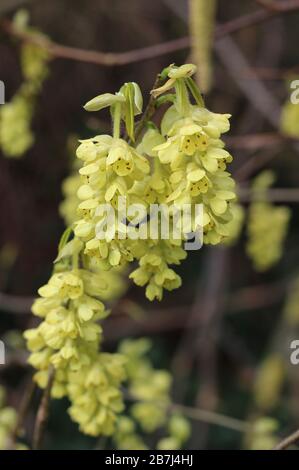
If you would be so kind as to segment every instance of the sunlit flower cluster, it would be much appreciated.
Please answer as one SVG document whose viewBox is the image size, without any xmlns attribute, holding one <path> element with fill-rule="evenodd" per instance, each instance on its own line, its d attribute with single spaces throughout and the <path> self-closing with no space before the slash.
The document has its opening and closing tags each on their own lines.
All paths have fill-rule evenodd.
<svg viewBox="0 0 299 470">
<path fill-rule="evenodd" d="M 104 135 L 82 141 L 77 151 L 77 156 L 83 163 L 80 173 L 83 180 L 77 194 L 81 202 L 78 207 L 79 218 L 74 225 L 75 234 L 84 242 L 84 253 L 105 269 L 138 260 L 139 266 L 130 276 L 138 286 L 146 286 L 146 295 L 150 300 L 162 298 L 163 290 L 173 290 L 181 285 L 181 279 L 169 265 L 180 263 L 187 255 L 184 243 L 189 234 L 203 230 L 203 244 L 219 244 L 227 238 L 234 229 L 230 224 L 233 218 L 231 203 L 235 198 L 234 181 L 227 170 L 227 165 L 233 160 L 221 139 L 221 134 L 229 130 L 229 116 L 209 112 L 198 99 L 195 105 L 191 103 L 187 85 L 191 86 L 191 92 L 197 98 L 191 76 L 195 69 L 191 64 L 180 67 L 169 67 L 167 83 L 151 92 L 156 97 L 175 87 L 173 103 L 165 113 L 159 129 L 152 127 L 148 129 L 139 145 L 135 148 L 119 137 L 119 122 L 124 114 L 125 94 L 123 87 L 116 95 L 101 95 L 88 103 L 85 109 L 93 111 L 110 105 L 114 116 L 114 136 Z M 104 239 L 97 236 L 97 228 L 106 223 L 107 217 L 98 209 L 105 203 L 109 203 L 120 215 L 123 209 L 119 197 L 126 198 L 126 205 L 137 204 L 143 208 L 132 230 L 138 225 L 146 235 L 136 239 L 127 236 L 128 222 L 132 221 L 120 216 L 123 225 L 110 223 Z M 150 207 L 154 204 L 164 204 L 169 211 L 169 237 L 153 237 L 149 227 L 152 216 Z M 192 207 L 189 229 L 184 224 L 178 225 L 172 207 L 179 211 L 186 203 Z M 203 216 L 196 211 L 194 207 L 202 203 Z M 77 184 L 77 180 L 72 180 L 69 184 Z"/>
</svg>

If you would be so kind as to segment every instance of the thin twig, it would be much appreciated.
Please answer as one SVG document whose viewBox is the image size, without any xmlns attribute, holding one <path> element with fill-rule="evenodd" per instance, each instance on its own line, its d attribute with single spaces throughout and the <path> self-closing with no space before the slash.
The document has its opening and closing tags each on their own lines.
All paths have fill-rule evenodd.
<svg viewBox="0 0 299 470">
<path fill-rule="evenodd" d="M 250 26 L 255 25 L 276 16 L 281 13 L 286 13 L 291 12 L 299 8 L 299 0 L 287 0 L 283 2 L 277 3 L 275 9 L 260 9 L 237 18 L 217 27 L 216 32 L 216 38 L 229 34 L 233 33 Z"/>
<path fill-rule="evenodd" d="M 184 37 L 155 45 L 120 53 L 109 53 L 98 51 L 94 51 L 66 46 L 56 43 L 50 40 L 46 40 L 44 36 L 17 30 L 9 20 L 5 19 L 0 24 L 2 29 L 8 34 L 18 38 L 26 42 L 30 42 L 38 45 L 48 50 L 52 57 L 67 59 L 95 64 L 105 66 L 119 66 L 157 57 L 165 54 L 169 54 L 178 50 L 189 48 L 189 37 Z"/>
<path fill-rule="evenodd" d="M 254 80 L 258 79 L 267 80 L 284 80 L 289 78 L 293 76 L 297 76 L 299 72 L 299 66 L 297 65 L 287 68 L 283 68 L 261 67 L 252 67 L 250 72 L 241 70 L 240 73 L 240 77 L 243 79 L 247 79 Z"/>
<path fill-rule="evenodd" d="M 6 311 L 10 313 L 19 314 L 23 314 L 30 313 L 31 307 L 34 300 L 34 297 L 17 296 L 9 294 L 1 293 L 0 291 L 0 311 Z"/>
<path fill-rule="evenodd" d="M 203 368 L 205 363 L 204 358 L 205 352 L 209 356 L 211 351 L 208 345 L 209 341 L 213 342 L 214 347 L 214 341 L 211 337 L 218 324 L 219 305 L 220 297 L 222 297 L 222 277 L 226 256 L 226 249 L 218 248 L 208 251 L 206 257 L 207 261 L 207 265 L 203 267 L 205 273 L 204 282 L 199 274 L 196 290 L 196 293 L 190 314 L 187 318 L 185 325 L 185 330 L 179 343 L 172 362 L 172 368 L 175 372 L 175 376 L 177 385 L 174 390 L 176 400 L 182 401 L 185 393 L 186 378 L 191 371 L 196 359 Z M 205 377 L 207 379 L 205 383 L 213 384 L 208 373 Z M 203 377 L 205 374 L 206 370 L 201 372 Z M 212 394 L 216 399 L 216 392 Z M 214 370 L 211 364 L 210 371 Z M 203 408 L 207 408 L 206 403 Z"/>
<path fill-rule="evenodd" d="M 264 148 L 262 153 L 258 152 L 246 161 L 238 168 L 234 172 L 234 177 L 238 184 L 248 181 L 251 177 L 261 170 L 273 160 L 277 156 L 281 149 L 281 145 L 278 144 L 275 149 Z"/>
<path fill-rule="evenodd" d="M 267 10 L 268 10 L 275 13 L 278 12 L 282 12 L 287 11 L 291 8 L 297 8 L 298 6 L 298 0 L 279 1 L 265 0 L 255 0 L 258 4 Z"/>
<path fill-rule="evenodd" d="M 52 41 L 46 41 L 44 37 L 17 30 L 9 20 L 1 20 L 1 26 L 4 31 L 9 34 L 27 42 L 32 42 L 41 46 L 48 50 L 51 55 L 56 58 L 61 58 L 107 66 L 118 66 L 155 58 L 159 56 L 169 54 L 181 50 L 189 48 L 190 44 L 190 40 L 188 36 L 158 44 L 138 49 L 120 53 L 106 53 L 98 51 L 93 51 L 70 47 L 59 44 Z M 222 25 L 218 25 L 215 32 L 215 38 L 217 39 L 245 28 L 267 20 L 280 13 L 287 13 L 299 9 L 299 1 L 295 0 L 288 0 L 283 3 L 273 10 L 265 9 L 261 9 L 232 20 Z"/>
<path fill-rule="evenodd" d="M 273 194 L 273 190 L 269 190 L 268 192 L 270 200 L 278 202 L 295 202 L 295 195 L 299 202 L 299 189 L 288 189 L 284 188 L 280 190 L 277 188 L 279 193 Z M 169 309 L 169 315 L 173 315 L 173 322 L 170 328 L 177 329 L 185 325 L 185 318 L 182 318 L 177 324 L 175 319 L 180 317 L 180 313 L 185 312 L 190 308 L 190 305 L 184 305 L 175 308 Z M 10 307 L 4 309 L 12 314 L 30 314 L 29 307 L 27 310 L 27 301 L 30 306 L 30 296 L 23 306 L 20 305 L 20 309 L 14 310 L 15 298 L 13 295 L 10 303 L 9 295 L 6 294 L 7 300 L 7 304 Z M 247 202 L 251 199 L 250 190 L 246 188 L 241 188 L 240 191 L 241 201 Z M 163 312 L 168 312 L 165 309 L 160 311 L 156 309 L 154 310 L 159 312 L 159 316 L 161 319 L 161 331 L 164 331 L 165 323 L 163 320 Z M 138 325 L 145 325 L 144 322 L 154 318 L 151 314 L 149 316 L 141 319 L 139 323 L 136 320 L 137 331 L 138 333 Z M 240 310 L 240 307 L 237 299 L 238 299 L 238 293 L 234 293 L 232 300 L 233 305 L 239 305 L 235 308 Z M 153 321 L 152 326 L 154 332 L 159 331 L 159 323 L 158 319 Z M 119 331 L 111 331 L 112 337 L 122 337 L 123 330 Z M 25 359 L 19 360 L 12 358 L 11 363 L 12 364 L 25 364 Z M 250 302 L 250 294 L 248 297 L 248 305 L 246 302 L 246 308 L 252 308 Z M 288 201 L 287 198 L 289 192 L 290 190 L 293 201 Z M 1 297 L 3 294 L 0 293 L 0 310 L 2 310 Z M 125 317 L 123 328 L 126 328 L 127 322 Z M 3 367 L 9 366 L 10 364 L 6 363 Z M 255 292 L 255 287 L 253 287 L 251 291 Z M 229 302 L 229 308 L 232 308 L 231 304 Z M 250 292 L 250 288 L 247 288 L 248 292 Z M 131 330 L 129 334 L 134 334 Z M 167 315 L 166 314 L 165 320 L 166 322 Z M 241 288 L 240 293 L 243 292 Z M 283 201 L 281 200 L 283 195 Z M 109 317 L 107 321 L 109 322 Z"/>
<path fill-rule="evenodd" d="M 270 189 L 266 192 L 266 196 L 267 200 L 274 202 L 297 203 L 299 202 L 299 188 L 273 188 L 275 189 Z M 249 188 L 239 188 L 238 191 L 239 199 L 243 202 L 248 202 L 252 200 L 261 200 L 261 201 L 265 200 L 265 192 L 263 191 L 253 190 Z"/>
<path fill-rule="evenodd" d="M 208 281 L 202 294 L 201 302 L 199 297 L 197 302 L 198 318 L 200 318 L 202 323 L 197 334 L 196 343 L 193 354 L 197 361 L 197 365 L 198 389 L 196 399 L 196 406 L 206 409 L 212 413 L 217 407 L 219 398 L 218 385 L 218 359 L 217 355 L 219 339 L 221 328 L 221 320 L 225 307 L 225 292 L 230 276 L 228 268 L 229 264 L 230 249 L 220 249 L 215 250 L 211 256 L 207 277 Z M 205 447 L 206 440 L 208 435 L 208 422 L 196 428 L 198 436 L 194 443 L 201 448 Z"/>
<path fill-rule="evenodd" d="M 8 446 L 9 449 L 14 449 L 17 440 L 22 430 L 23 424 L 25 419 L 33 397 L 36 387 L 35 382 L 30 378 L 29 382 L 26 387 L 25 392 L 18 411 L 18 415 L 16 424 L 11 434 Z"/>
<path fill-rule="evenodd" d="M 34 428 L 33 437 L 33 450 L 37 450 L 41 448 L 43 440 L 45 430 L 48 419 L 50 399 L 51 395 L 51 391 L 53 384 L 55 376 L 55 371 L 54 367 L 50 367 L 49 371 L 48 382 L 43 394 L 37 414 Z"/>
<path fill-rule="evenodd" d="M 234 430 L 240 432 L 246 432 L 250 429 L 250 425 L 243 421 L 224 415 L 215 412 L 197 408 L 190 407 L 182 405 L 174 404 L 171 408 L 175 410 L 179 411 L 186 416 L 193 420 L 201 421 L 206 423 L 215 425 Z"/>
<path fill-rule="evenodd" d="M 264 8 L 268 9 L 272 11 L 276 11 L 277 6 L 276 5 L 273 1 L 269 0 L 255 0 L 255 1 L 258 5 L 263 7 Z"/>
<path fill-rule="evenodd" d="M 213 44 L 219 58 L 238 87 L 249 102 L 259 113 L 267 121 L 273 126 L 278 129 L 280 128 L 280 122 L 281 104 L 277 98 L 273 95 L 269 89 L 258 77 L 253 81 L 250 82 L 242 80 L 239 75 L 240 71 L 247 74 L 253 73 L 249 62 L 247 58 L 237 42 L 232 37 L 228 36 Z"/>
<path fill-rule="evenodd" d="M 1 15 L 6 14 L 12 10 L 21 6 L 23 6 L 23 4 L 30 3 L 30 0 L 1 0 L 0 13 Z"/>
<path fill-rule="evenodd" d="M 200 408 L 187 406 L 176 403 L 171 403 L 169 406 L 162 401 L 156 400 L 147 400 L 147 403 L 155 404 L 158 407 L 164 408 L 166 404 L 169 412 L 177 411 L 194 421 L 198 421 L 207 423 L 222 427 L 243 433 L 243 432 L 247 432 L 251 429 L 251 425 L 241 420 L 225 415 Z M 127 389 L 122 389 L 122 392 L 126 400 L 130 402 L 138 402 L 141 400 L 129 393 Z"/>
<path fill-rule="evenodd" d="M 279 443 L 275 446 L 273 450 L 284 450 L 291 446 L 292 445 L 296 444 L 299 440 L 299 430 L 296 431 L 284 439 Z"/>
<path fill-rule="evenodd" d="M 195 329 L 199 327 L 200 323 L 196 317 L 190 322 L 187 315 L 190 310 L 190 305 L 186 305 L 165 309 L 161 309 L 149 310 L 145 316 L 139 319 L 125 315 L 120 303 L 118 312 L 109 316 L 105 322 L 105 342 L 115 342 L 124 337 L 167 333 L 183 329 Z M 288 284 L 288 280 L 283 281 L 247 287 L 235 291 L 224 299 L 225 305 L 225 310 L 228 314 L 232 314 L 254 310 L 273 305 L 280 301 L 283 297 L 286 291 Z"/>
<path fill-rule="evenodd" d="M 232 148 L 251 150 L 254 150 L 267 147 L 277 147 L 277 145 L 282 144 L 287 142 L 294 143 L 298 143 L 298 139 L 292 138 L 277 132 L 269 132 L 265 133 L 256 133 L 241 135 L 235 135 L 224 137 L 224 139 L 227 145 Z"/>
</svg>

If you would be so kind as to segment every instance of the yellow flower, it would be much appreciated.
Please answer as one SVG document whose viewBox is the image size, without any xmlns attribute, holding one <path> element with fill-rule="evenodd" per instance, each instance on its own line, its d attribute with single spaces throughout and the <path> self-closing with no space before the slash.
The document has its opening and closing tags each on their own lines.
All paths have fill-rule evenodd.
<svg viewBox="0 0 299 470">
<path fill-rule="evenodd" d="M 41 296 L 46 298 L 51 297 L 57 296 L 61 298 L 66 298 L 75 299 L 79 297 L 83 294 L 83 284 L 82 280 L 78 274 L 74 273 L 67 272 L 63 273 L 54 274 L 50 279 L 48 284 L 40 288 L 38 292 Z"/>
</svg>

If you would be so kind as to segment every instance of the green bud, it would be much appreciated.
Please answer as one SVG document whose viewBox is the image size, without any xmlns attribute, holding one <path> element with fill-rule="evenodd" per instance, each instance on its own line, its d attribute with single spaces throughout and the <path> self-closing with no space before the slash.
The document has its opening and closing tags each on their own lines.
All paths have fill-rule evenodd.
<svg viewBox="0 0 299 470">
<path fill-rule="evenodd" d="M 141 114 L 142 113 L 143 103 L 143 97 L 140 88 L 138 84 L 134 82 L 131 82 L 134 88 L 134 111 L 135 115 Z"/>
<path fill-rule="evenodd" d="M 122 103 L 126 101 L 123 95 L 119 94 L 116 94 L 106 93 L 97 96 L 85 104 L 84 107 L 85 110 L 91 112 L 98 111 L 104 108 L 112 106 L 118 103 Z"/>
<path fill-rule="evenodd" d="M 191 76 L 196 72 L 196 66 L 193 64 L 184 64 L 183 66 L 177 67 L 174 66 L 170 68 L 168 75 L 169 78 L 177 79 L 190 77 Z"/>
</svg>

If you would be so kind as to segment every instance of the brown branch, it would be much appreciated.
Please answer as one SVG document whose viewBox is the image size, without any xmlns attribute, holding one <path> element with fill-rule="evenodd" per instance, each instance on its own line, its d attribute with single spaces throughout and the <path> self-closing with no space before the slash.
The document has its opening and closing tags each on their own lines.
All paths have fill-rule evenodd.
<svg viewBox="0 0 299 470">
<path fill-rule="evenodd" d="M 173 404 L 171 407 L 172 409 L 180 412 L 186 416 L 193 420 L 201 421 L 206 423 L 223 427 L 229 429 L 237 431 L 242 433 L 250 431 L 250 425 L 245 422 L 238 419 L 217 413 L 212 411 L 194 407 L 190 407 L 178 404 Z"/>
<path fill-rule="evenodd" d="M 18 438 L 22 430 L 22 427 L 25 419 L 35 391 L 36 387 L 35 383 L 31 377 L 27 386 L 22 400 L 18 411 L 18 415 L 16 424 L 11 434 L 8 446 L 9 449 L 14 449 Z"/>
<path fill-rule="evenodd" d="M 266 192 L 266 196 L 267 200 L 274 202 L 297 203 L 299 202 L 299 188 L 273 188 L 275 189 L 270 189 Z M 261 201 L 265 200 L 265 192 L 256 190 L 252 191 L 252 189 L 248 188 L 239 188 L 238 191 L 239 199 L 243 202 L 248 202 L 253 200 L 261 200 Z"/>
<path fill-rule="evenodd" d="M 198 328 L 200 324 L 197 318 L 189 319 L 187 315 L 191 307 L 190 305 L 184 305 L 174 308 L 149 310 L 145 316 L 139 319 L 126 316 L 121 303 L 118 306 L 118 312 L 108 317 L 105 322 L 105 341 L 116 341 L 124 337 L 131 336 L 148 335 L 166 333 L 183 329 L 193 329 Z M 245 311 L 249 311 L 273 305 L 280 301 L 283 297 L 288 287 L 288 280 L 277 282 L 245 287 L 233 292 L 223 300 L 225 304 L 224 309 L 229 314 L 233 314 Z"/>
<path fill-rule="evenodd" d="M 234 173 L 234 178 L 238 183 L 242 182 L 247 181 L 258 171 L 264 168 L 271 161 L 277 156 L 277 152 L 279 152 L 282 146 L 278 145 L 274 150 L 269 149 L 265 148 L 262 154 L 259 152 L 246 161 Z"/>
<path fill-rule="evenodd" d="M 276 9 L 260 9 L 237 18 L 218 26 L 216 30 L 216 39 L 226 35 L 231 34 L 245 28 L 258 24 L 274 17 L 281 13 L 288 13 L 293 11 L 299 9 L 299 0 L 288 0 L 281 2 L 276 2 Z"/>
<path fill-rule="evenodd" d="M 262 149 L 264 150 L 263 154 L 258 153 L 249 159 L 234 171 L 234 177 L 238 182 L 247 180 L 252 175 L 269 163 L 270 161 L 274 159 L 281 150 L 283 144 L 289 143 L 298 145 L 298 139 L 289 137 L 279 133 L 267 133 L 263 134 L 251 134 L 243 136 L 228 137 L 225 140 L 228 146 L 232 148 L 242 148 L 248 150 L 255 150 Z"/>
<path fill-rule="evenodd" d="M 284 439 L 279 443 L 275 446 L 273 450 L 284 450 L 291 446 L 292 445 L 296 444 L 299 440 L 299 430 L 296 431 Z"/>
<path fill-rule="evenodd" d="M 123 65 L 150 59 L 163 55 L 169 54 L 180 50 L 189 48 L 190 44 L 190 40 L 188 36 L 158 44 L 130 51 L 118 53 L 106 53 L 98 51 L 93 51 L 65 46 L 46 39 L 41 35 L 29 33 L 17 30 L 10 21 L 6 19 L 1 21 L 1 28 L 8 34 L 27 42 L 32 42 L 41 46 L 48 50 L 51 55 L 56 58 L 61 58 L 107 66 L 116 66 Z M 289 0 L 276 5 L 275 9 L 261 9 L 232 20 L 222 25 L 218 25 L 215 32 L 215 38 L 218 39 L 228 34 L 231 34 L 247 27 L 252 26 L 267 20 L 280 13 L 287 13 L 299 9 L 299 0 Z"/>
<path fill-rule="evenodd" d="M 16 8 L 23 6 L 23 4 L 29 3 L 31 1 L 29 0 L 1 0 L 0 13 L 2 15 L 7 13 Z"/>
<path fill-rule="evenodd" d="M 184 37 L 155 45 L 120 53 L 106 53 L 98 51 L 94 51 L 71 47 L 62 45 L 46 39 L 44 36 L 17 30 L 9 20 L 5 19 L 0 24 L 3 31 L 26 42 L 30 42 L 38 45 L 48 50 L 53 57 L 91 63 L 98 65 L 109 66 L 124 65 L 144 60 L 171 53 L 189 47 L 189 37 Z"/>
<path fill-rule="evenodd" d="M 177 411 L 182 414 L 194 421 L 199 421 L 222 427 L 236 431 L 241 433 L 248 432 L 251 428 L 250 424 L 244 421 L 226 415 L 211 411 L 200 408 L 187 406 L 176 403 L 171 403 L 168 407 L 169 412 Z M 137 402 L 141 400 L 132 394 L 126 389 L 123 389 L 123 394 L 126 400 L 130 402 Z M 149 400 L 146 402 L 154 404 L 158 407 L 165 407 L 165 402 L 156 400 Z"/>
<path fill-rule="evenodd" d="M 226 144 L 233 149 L 237 148 L 238 149 L 254 150 L 267 147 L 277 147 L 277 145 L 290 141 L 291 142 L 298 142 L 298 139 L 293 139 L 278 133 L 274 132 L 270 132 L 266 133 L 261 133 L 241 135 L 231 136 L 224 137 Z"/>
<path fill-rule="evenodd" d="M 184 314 L 190 309 L 190 305 L 185 305 L 174 308 L 160 310 L 156 309 L 147 316 L 139 320 L 132 320 L 125 316 L 125 312 L 120 302 L 117 307 L 117 312 L 106 320 L 108 328 L 111 322 L 111 339 L 122 337 L 129 324 L 129 334 L 134 334 L 134 329 L 133 325 L 136 325 L 136 330 L 138 334 L 140 324 L 145 328 L 149 328 L 148 332 L 150 333 L 162 331 L 174 330 L 179 329 L 185 325 L 186 321 Z M 229 309 L 233 311 L 237 311 L 243 308 L 250 309 L 258 308 L 259 304 L 260 295 L 258 299 L 253 299 L 258 289 L 259 294 L 265 289 L 267 289 L 267 285 L 261 285 L 242 289 L 233 293 L 232 297 L 227 300 Z M 270 199 L 287 202 L 287 196 L 291 191 L 294 200 L 295 196 L 299 198 L 299 189 L 278 189 L 276 190 L 269 190 Z M 31 297 L 25 298 L 24 306 L 17 311 L 13 310 L 15 299 L 12 295 L 12 302 L 9 301 L 9 296 L 6 296 L 8 304 L 10 308 L 6 310 L 13 314 L 25 314 L 30 312 L 25 306 L 31 302 Z M 262 297 L 261 303 L 267 305 L 267 301 L 275 300 L 275 295 L 273 298 L 273 291 L 278 292 L 271 284 L 269 287 L 269 296 Z M 20 360 L 12 357 L 10 362 L 2 367 L 6 367 L 12 364 L 26 364 L 25 358 Z M 250 191 L 246 188 L 241 188 L 241 201 L 249 201 L 248 193 Z M 242 299 L 245 292 L 249 294 L 245 305 Z M 119 323 L 121 327 L 115 330 L 114 321 Z M 194 322 L 189 325 L 194 328 Z M 2 309 L 2 305 L 0 300 L 0 309 Z M 278 194 L 273 194 L 273 192 L 278 191 Z M 154 313 L 160 313 L 155 316 Z"/>
<path fill-rule="evenodd" d="M 197 367 L 198 387 L 196 399 L 196 405 L 213 413 L 217 408 L 219 399 L 218 382 L 218 358 L 217 353 L 221 327 L 221 320 L 224 310 L 227 285 L 230 274 L 228 269 L 229 263 L 230 250 L 221 248 L 214 253 L 215 259 L 210 261 L 208 273 L 208 282 L 202 294 L 202 299 L 197 298 L 197 314 L 202 323 L 197 334 L 195 349 L 193 353 L 197 362 Z M 207 423 L 197 427 L 198 438 L 193 443 L 197 445 L 201 448 L 205 447 L 209 428 Z"/>
<path fill-rule="evenodd" d="M 298 7 L 298 0 L 279 1 L 265 0 L 255 0 L 258 4 L 267 10 L 268 10 L 275 13 L 279 12 L 289 11 L 289 9 L 296 8 Z"/>
<path fill-rule="evenodd" d="M 288 68 L 282 68 L 260 67 L 252 67 L 249 73 L 246 71 L 240 71 L 240 76 L 242 79 L 251 80 L 261 79 L 264 80 L 284 80 L 289 78 L 293 75 L 298 75 L 299 71 L 299 65 Z"/>
<path fill-rule="evenodd" d="M 0 293 L 0 310 L 2 311 L 6 311 L 10 313 L 19 314 L 26 314 L 30 313 L 31 307 L 34 300 L 34 298 L 32 297 L 18 296 L 8 294 Z"/>
<path fill-rule="evenodd" d="M 191 372 L 194 364 L 197 364 L 199 371 L 198 376 L 202 378 L 200 391 L 209 390 L 208 394 L 211 399 L 208 401 L 199 401 L 199 395 L 198 395 L 196 404 L 203 408 L 212 410 L 216 404 L 217 400 L 216 377 L 215 342 L 219 329 L 219 321 L 222 310 L 224 272 L 225 270 L 228 251 L 223 247 L 216 247 L 206 253 L 206 266 L 203 268 L 205 273 L 204 280 L 199 276 L 196 287 L 196 292 L 193 304 L 189 309 L 190 313 L 185 324 L 185 329 L 179 343 L 172 362 L 172 368 L 175 372 L 175 378 L 176 380 L 174 392 L 177 401 L 182 401 L 186 391 L 186 379 Z M 196 434 L 201 440 L 205 433 L 196 429 Z M 198 446 L 199 442 L 197 441 L 190 444 Z M 208 364 L 209 370 L 206 369 Z"/>
<path fill-rule="evenodd" d="M 48 382 L 43 394 L 37 414 L 34 428 L 33 437 L 33 450 L 37 450 L 41 448 L 43 440 L 45 430 L 48 419 L 50 399 L 51 397 L 51 391 L 53 384 L 55 376 L 55 369 L 51 366 L 49 370 Z"/>
<path fill-rule="evenodd" d="M 255 0 L 255 1 L 258 5 L 263 7 L 264 8 L 268 9 L 272 11 L 275 11 L 277 7 L 276 6 L 271 0 Z"/>
</svg>

